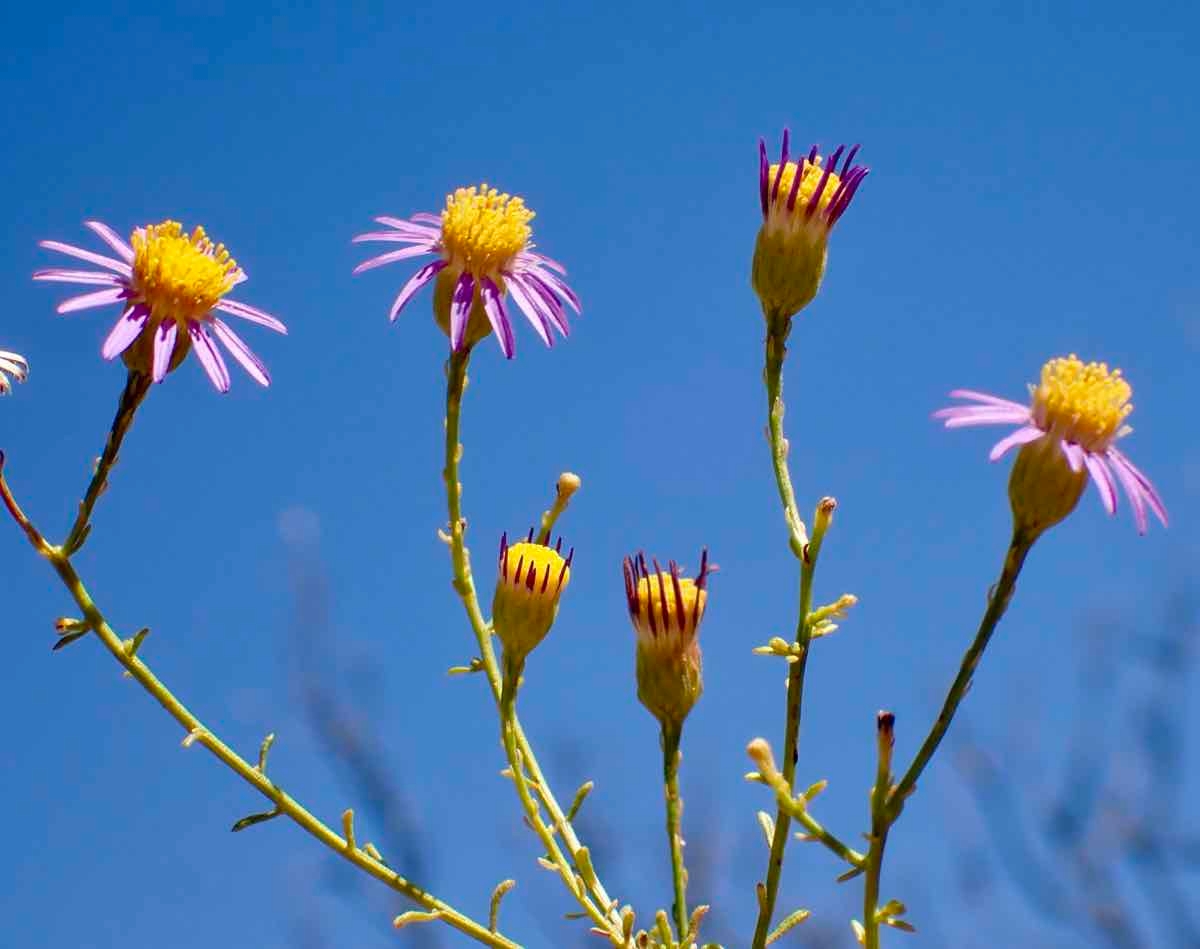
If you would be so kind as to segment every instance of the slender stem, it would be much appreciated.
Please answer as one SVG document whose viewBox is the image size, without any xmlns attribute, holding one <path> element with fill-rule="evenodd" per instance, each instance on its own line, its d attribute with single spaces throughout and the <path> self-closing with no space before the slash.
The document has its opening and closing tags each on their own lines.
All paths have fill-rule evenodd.
<svg viewBox="0 0 1200 949">
<path fill-rule="evenodd" d="M 235 753 L 172 693 L 134 653 L 132 648 L 117 635 L 91 597 L 63 549 L 46 545 L 22 514 L 0 469 L 0 491 L 6 506 L 26 531 L 35 549 L 50 562 L 98 638 L 129 675 L 145 689 L 187 733 L 190 741 L 203 745 L 220 761 L 270 801 L 275 815 L 287 817 L 332 851 L 408 898 L 461 932 L 486 945 L 516 949 L 519 945 L 467 917 L 393 870 L 328 827 L 266 776 L 265 772 Z"/>
<path fill-rule="evenodd" d="M 886 806 L 891 780 L 891 764 L 894 741 L 894 714 L 880 711 L 877 722 L 877 771 L 870 799 L 872 820 L 872 828 L 869 837 L 870 846 L 866 861 L 866 869 L 864 887 L 864 949 L 880 949 L 878 907 L 883 857 L 888 835 L 889 825 L 886 814 Z"/>
<path fill-rule="evenodd" d="M 449 542 L 453 572 L 453 586 L 461 601 L 475 636 L 485 674 L 502 719 L 507 715 L 505 739 L 508 753 L 509 734 L 518 760 L 524 769 L 514 767 L 514 777 L 518 776 L 518 795 L 521 791 L 520 781 L 527 771 L 530 784 L 547 809 L 568 853 L 579 869 L 578 854 L 583 846 L 551 790 L 516 714 L 515 705 L 506 711 L 503 707 L 503 679 L 492 641 L 492 631 L 482 612 L 471 571 L 469 551 L 465 543 L 465 522 L 462 511 L 462 486 L 459 479 L 461 406 L 466 384 L 470 349 L 451 353 L 447 366 L 447 383 L 444 481 L 446 487 L 449 524 Z M 624 944 L 621 922 L 613 901 L 594 872 L 583 873 L 586 888 L 580 903 L 590 915 L 598 907 L 601 915 L 598 922 L 615 946 Z M 574 872 L 568 864 L 559 868 L 565 879 L 574 880 Z M 560 859 L 567 864 L 561 850 L 548 848 L 551 859 Z M 573 886 L 569 886 L 573 894 L 580 899 Z M 589 892 L 596 905 L 586 899 Z"/>
<path fill-rule="evenodd" d="M 832 852 L 853 867 L 862 868 L 865 862 L 865 856 L 852 848 L 829 830 L 808 812 L 807 807 L 781 794 L 778 799 L 780 808 L 801 825 L 812 839 L 822 844 Z"/>
<path fill-rule="evenodd" d="M 664 726 L 661 734 L 663 753 L 664 787 L 666 811 L 666 827 L 669 844 L 672 872 L 674 898 L 673 911 L 679 943 L 684 945 L 689 929 L 689 917 L 686 902 L 686 874 L 682 846 L 681 823 L 682 804 L 678 783 L 678 775 L 681 758 L 680 748 L 681 736 L 681 726 Z"/>
<path fill-rule="evenodd" d="M 138 409 L 148 393 L 152 383 L 151 376 L 132 370 L 127 375 L 126 383 L 104 448 L 68 535 L 62 546 L 69 556 L 78 550 L 86 538 L 89 530 L 92 512 L 100 496 L 107 487 L 109 475 L 117 460 L 121 445 Z"/>
<path fill-rule="evenodd" d="M 777 485 L 789 532 L 789 545 L 801 562 L 800 597 L 795 641 L 801 648 L 799 659 L 789 666 L 782 773 L 790 794 L 793 788 L 798 749 L 804 685 L 811 631 L 809 620 L 812 604 L 813 577 L 824 533 L 834 506 L 832 499 L 824 499 L 814 522 L 814 537 L 809 541 L 796 504 L 787 462 L 788 444 L 783 432 L 782 368 L 786 350 L 785 342 L 790 323 L 768 317 L 764 377 L 768 403 L 770 448 Z M 752 944 L 753 949 L 764 949 L 769 932 L 776 902 L 791 819 L 788 811 L 781 806 L 777 811 L 765 884 Z"/>
<path fill-rule="evenodd" d="M 987 607 L 975 637 L 962 659 L 959 670 L 944 701 L 943 707 L 911 764 L 887 798 L 885 813 L 889 823 L 894 822 L 902 809 L 906 799 L 914 790 L 918 780 L 939 746 L 970 686 L 973 675 L 987 647 L 999 621 L 1007 609 L 1025 559 L 1036 538 L 1020 530 L 1015 530 L 997 583 L 989 594 Z"/>
</svg>

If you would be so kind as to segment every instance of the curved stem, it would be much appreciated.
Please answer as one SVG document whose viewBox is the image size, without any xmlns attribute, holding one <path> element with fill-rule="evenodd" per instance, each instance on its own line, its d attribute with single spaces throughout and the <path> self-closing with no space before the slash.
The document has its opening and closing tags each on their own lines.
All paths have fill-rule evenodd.
<svg viewBox="0 0 1200 949">
<path fill-rule="evenodd" d="M 804 524 L 799 515 L 788 469 L 788 443 L 783 432 L 782 368 L 786 350 L 785 341 L 791 323 L 768 317 L 764 375 L 768 403 L 770 448 L 777 485 L 789 532 L 789 545 L 801 562 L 800 595 L 795 641 L 802 648 L 798 660 L 789 666 L 786 706 L 786 719 L 782 771 L 789 793 L 793 790 L 797 758 L 805 676 L 811 632 L 809 620 L 812 604 L 813 576 L 822 541 L 834 506 L 832 499 L 824 499 L 819 506 L 812 541 L 808 540 Z M 767 872 L 752 943 L 753 949 L 762 949 L 766 944 L 775 907 L 791 820 L 789 812 L 781 806 L 777 810 Z"/>
<path fill-rule="evenodd" d="M 689 919 L 686 901 L 686 875 L 682 847 L 681 822 L 682 802 L 679 792 L 678 775 L 681 758 L 680 749 L 681 727 L 663 727 L 662 734 L 664 785 L 666 812 L 666 828 L 669 842 L 674 896 L 673 911 L 679 943 L 683 947 L 689 931 Z"/>
<path fill-rule="evenodd" d="M 902 809 L 906 798 L 914 791 L 918 780 L 939 746 L 968 690 L 974 673 L 988 645 L 998 623 L 1008 606 L 1025 559 L 1036 538 L 1016 529 L 1010 543 L 998 581 L 989 593 L 988 604 L 974 639 L 963 657 L 957 674 L 944 701 L 943 707 L 913 761 L 888 797 L 886 804 L 886 816 L 889 823 L 894 822 Z"/>
<path fill-rule="evenodd" d="M 864 949 L 880 949 L 878 908 L 883 858 L 890 826 L 886 817 L 885 808 L 891 781 L 891 763 L 894 740 L 894 714 L 880 711 L 877 722 L 877 772 L 870 800 L 872 820 L 872 828 L 869 837 L 870 848 L 867 856 L 864 889 Z"/>
<path fill-rule="evenodd" d="M 127 376 L 126 383 L 103 451 L 81 503 L 75 520 L 62 547 L 68 556 L 76 552 L 85 540 L 90 529 L 91 514 L 100 496 L 107 487 L 108 476 L 116 462 L 121 445 L 138 409 L 148 393 L 152 383 L 151 376 L 131 370 Z"/>
<path fill-rule="evenodd" d="M 462 486 L 459 480 L 461 407 L 466 384 L 470 349 L 451 353 L 447 366 L 447 379 L 444 480 L 446 489 L 453 586 L 461 601 L 477 642 L 483 669 L 502 719 L 508 715 L 505 736 L 507 753 L 510 739 L 518 761 L 528 774 L 529 784 L 544 804 L 575 866 L 573 870 L 559 849 L 560 874 L 573 881 L 575 869 L 581 870 L 585 883 L 584 898 L 590 893 L 595 905 L 579 901 L 590 916 L 597 907 L 601 916 L 598 922 L 614 945 L 625 945 L 621 923 L 615 904 L 590 866 L 580 868 L 578 855 L 583 848 L 571 824 L 552 792 L 516 715 L 515 707 L 503 710 L 503 680 L 492 641 L 492 631 L 482 612 L 471 571 L 469 551 L 465 543 L 465 521 L 462 511 Z M 514 777 L 525 774 L 520 768 L 514 767 Z M 548 848 L 551 859 L 555 858 L 555 849 Z"/>
<path fill-rule="evenodd" d="M 386 866 L 381 860 L 331 829 L 266 776 L 264 767 L 256 767 L 233 751 L 173 694 L 135 654 L 133 641 L 125 642 L 113 630 L 92 598 L 62 548 L 46 545 L 27 518 L 22 515 L 0 468 L 0 492 L 7 507 L 25 530 L 36 550 L 50 562 L 100 641 L 132 678 L 142 686 L 187 733 L 187 743 L 200 743 L 220 761 L 274 804 L 272 816 L 286 816 L 320 842 L 346 860 L 410 899 L 461 932 L 486 945 L 508 949 L 518 949 L 517 943 L 489 930 Z M 119 437 L 114 440 L 113 458 L 120 441 Z"/>
</svg>

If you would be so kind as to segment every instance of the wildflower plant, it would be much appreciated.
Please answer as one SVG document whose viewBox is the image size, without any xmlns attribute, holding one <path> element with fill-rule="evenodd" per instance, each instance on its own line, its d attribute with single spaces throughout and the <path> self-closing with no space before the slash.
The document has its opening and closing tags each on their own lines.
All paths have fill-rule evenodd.
<svg viewBox="0 0 1200 949">
<path fill-rule="evenodd" d="M 440 536 L 447 547 L 452 583 L 478 654 L 450 672 L 481 680 L 495 707 L 504 772 L 536 845 L 529 854 L 561 881 L 574 917 L 618 949 L 697 949 L 707 905 L 688 906 L 681 781 L 684 724 L 704 691 L 700 633 L 715 568 L 703 550 L 694 571 L 638 553 L 622 561 L 625 606 L 634 631 L 630 687 L 659 725 L 663 765 L 663 796 L 673 890 L 668 907 L 639 918 L 631 900 L 610 893 L 574 823 L 594 784 L 585 782 L 565 807 L 541 767 L 517 706 L 534 654 L 567 609 L 575 552 L 553 534 L 582 481 L 570 471 L 559 476 L 551 505 L 521 541 L 500 540 L 489 614 L 485 614 L 468 550 L 462 479 L 462 420 L 473 348 L 493 334 L 505 358 L 515 354 L 510 298 L 547 346 L 570 332 L 565 310 L 582 311 L 563 266 L 534 249 L 531 212 L 521 199 L 484 185 L 453 190 L 440 213 L 376 218 L 382 229 L 360 234 L 353 241 L 401 245 L 360 263 L 355 273 L 422 256 L 434 257 L 404 281 L 389 310 L 392 321 L 431 282 L 433 318 L 448 338 L 443 459 L 446 524 Z M 856 849 L 818 819 L 814 804 L 828 782 L 800 782 L 800 734 L 807 668 L 814 648 L 846 619 L 858 600 L 849 592 L 821 605 L 815 574 L 838 504 L 830 495 L 817 500 L 809 526 L 799 511 L 784 428 L 783 377 L 789 337 L 798 314 L 817 299 L 825 274 L 830 238 L 869 173 L 856 162 L 859 146 L 792 155 L 786 129 L 778 162 L 760 141 L 758 183 L 761 222 L 749 270 L 765 319 L 764 374 L 769 455 L 798 582 L 794 635 L 773 637 L 753 653 L 784 660 L 787 670 L 781 757 L 761 736 L 746 745 L 754 768 L 746 777 L 768 789 L 770 811 L 758 812 L 768 850 L 749 945 L 764 949 L 810 917 L 808 908 L 777 912 L 787 845 L 793 833 L 830 851 L 844 868 L 838 879 L 862 885 L 862 913 L 846 933 L 868 949 L 879 949 L 882 931 L 913 932 L 902 901 L 882 898 L 887 839 L 956 717 L 1035 541 L 1074 510 L 1090 479 L 1110 515 L 1116 510 L 1120 485 L 1144 534 L 1150 512 L 1166 525 L 1166 507 L 1148 478 L 1116 447 L 1128 430 L 1131 388 L 1118 371 L 1071 356 L 1048 361 L 1027 405 L 963 388 L 949 394 L 962 403 L 934 413 L 949 428 L 997 424 L 1016 426 L 991 449 L 993 462 L 1016 450 L 1008 490 L 1014 525 L 999 575 L 939 713 L 910 763 L 895 769 L 896 716 L 880 710 L 874 725 L 875 773 L 867 777 L 866 850 Z M 86 225 L 115 256 L 53 241 L 41 246 L 89 263 L 99 270 L 42 269 L 34 280 L 98 287 L 60 303 L 59 314 L 114 304 L 121 309 L 100 350 L 105 359 L 123 358 L 128 373 L 104 448 L 63 542 L 51 542 L 18 503 L 0 459 L 0 499 L 35 551 L 53 567 L 79 614 L 57 618 L 55 650 L 92 635 L 184 731 L 183 745 L 199 745 L 263 796 L 268 806 L 233 823 L 235 833 L 283 817 L 415 906 L 394 919 L 397 928 L 440 921 L 475 942 L 499 948 L 521 945 L 499 927 L 499 906 L 515 880 L 498 883 L 485 920 L 475 918 L 411 879 L 358 833 L 349 807 L 333 825 L 321 820 L 267 774 L 273 734 L 248 758 L 220 738 L 152 671 L 145 659 L 145 628 L 125 637 L 114 628 L 79 576 L 74 558 L 92 534 L 92 518 L 131 426 L 151 391 L 193 352 L 214 387 L 226 392 L 231 382 L 221 347 L 264 387 L 271 380 L 264 365 L 224 320 L 231 316 L 284 334 L 280 319 L 227 296 L 247 278 L 224 246 L 171 220 L 134 228 L 128 241 L 99 221 Z M 0 392 L 27 376 L 25 358 L 0 350 Z M 489 388 L 509 385 L 504 375 L 487 379 Z"/>
</svg>

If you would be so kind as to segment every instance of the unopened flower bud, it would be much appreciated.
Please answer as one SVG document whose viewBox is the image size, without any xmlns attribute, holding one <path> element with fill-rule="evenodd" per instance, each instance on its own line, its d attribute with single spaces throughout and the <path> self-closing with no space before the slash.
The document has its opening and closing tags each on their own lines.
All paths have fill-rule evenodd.
<svg viewBox="0 0 1200 949">
<path fill-rule="evenodd" d="M 1015 528 L 1033 538 L 1066 518 L 1076 507 L 1087 484 L 1088 476 L 1081 457 L 1077 471 L 1073 469 L 1059 441 L 1051 438 L 1040 438 L 1021 447 L 1013 467 L 1009 482 L 1009 497 L 1014 519 Z"/>
<path fill-rule="evenodd" d="M 678 729 L 702 692 L 701 654 L 697 636 L 707 600 L 706 582 L 710 569 L 706 550 L 702 552 L 699 574 L 695 579 L 681 577 L 678 563 L 669 560 L 667 570 L 662 570 L 655 559 L 653 573 L 648 569 L 644 555 L 625 558 L 623 566 L 628 607 L 636 634 L 636 670 L 639 700 L 660 722 L 664 729 Z"/>
<path fill-rule="evenodd" d="M 506 533 L 501 540 L 498 577 L 492 608 L 494 629 L 504 648 L 506 665 L 517 670 L 528 655 L 548 633 L 556 618 L 561 593 L 569 583 L 573 548 L 565 558 L 561 555 L 561 538 L 554 547 L 527 540 L 509 546 Z"/>
</svg>

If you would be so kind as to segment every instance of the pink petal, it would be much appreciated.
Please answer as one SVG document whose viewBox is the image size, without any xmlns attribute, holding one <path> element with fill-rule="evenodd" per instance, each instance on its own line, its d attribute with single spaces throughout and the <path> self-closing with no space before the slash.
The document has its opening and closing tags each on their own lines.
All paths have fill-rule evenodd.
<svg viewBox="0 0 1200 949">
<path fill-rule="evenodd" d="M 283 335 L 287 335 L 287 328 L 279 319 L 255 307 L 230 299 L 224 299 L 216 304 L 215 309 L 231 315 L 265 327 Z"/>
<path fill-rule="evenodd" d="M 1027 412 L 1029 411 L 1028 406 L 978 391 L 965 389 L 956 389 L 949 393 L 949 397 L 984 403 L 989 405 L 1021 408 Z"/>
<path fill-rule="evenodd" d="M 381 231 L 359 234 L 352 238 L 352 243 L 359 243 L 372 241 L 422 243 L 432 243 L 438 236 L 427 232 L 412 233 L 396 230 L 394 231 Z"/>
<path fill-rule="evenodd" d="M 412 215 L 409 220 L 413 222 L 431 224 L 440 230 L 442 223 L 442 218 L 439 214 L 435 214 L 426 212 L 419 212 Z"/>
<path fill-rule="evenodd" d="M 1116 468 L 1119 474 L 1124 470 L 1139 488 L 1141 495 L 1156 515 L 1164 527 L 1168 526 L 1168 518 L 1165 506 L 1153 485 L 1149 480 L 1124 454 L 1114 447 L 1110 447 L 1107 452 L 1109 458 Z"/>
<path fill-rule="evenodd" d="M 1115 514 L 1117 501 L 1116 490 L 1112 475 L 1103 457 L 1090 452 L 1085 452 L 1084 461 L 1090 475 L 1100 493 L 1103 506 L 1110 515 Z"/>
<path fill-rule="evenodd" d="M 1140 484 L 1126 466 L 1112 456 L 1112 451 L 1111 447 L 1107 454 L 1110 462 L 1133 508 L 1136 528 L 1139 534 L 1143 535 L 1147 532 L 1148 524 L 1146 513 L 1146 504 L 1143 490 Z"/>
<path fill-rule="evenodd" d="M 540 307 L 540 300 L 534 297 L 521 281 L 510 276 L 507 280 L 507 286 L 518 306 L 528 319 L 545 344 L 549 347 L 553 347 L 553 338 L 551 334 L 551 323 Z"/>
<path fill-rule="evenodd" d="M 61 242 L 48 240 L 39 242 L 39 246 L 66 254 L 115 271 L 127 277 L 132 277 L 132 270 L 129 265 L 121 261 Z"/>
<path fill-rule="evenodd" d="M 104 359 L 112 360 L 125 351 L 135 340 L 146 326 L 150 312 L 143 306 L 134 306 L 127 309 L 114 325 L 102 345 L 101 354 Z"/>
<path fill-rule="evenodd" d="M 525 272 L 528 276 L 546 285 L 561 297 L 563 297 L 576 314 L 581 315 L 581 303 L 574 292 L 565 282 L 552 272 L 539 269 L 532 269 Z"/>
<path fill-rule="evenodd" d="M 220 319 L 213 318 L 211 325 L 212 332 L 254 380 L 265 387 L 270 385 L 270 377 L 267 368 L 232 329 Z"/>
<path fill-rule="evenodd" d="M 523 272 L 515 275 L 523 280 L 524 284 L 531 292 L 534 298 L 541 301 L 545 312 L 565 338 L 569 334 L 570 329 L 565 312 L 559 300 L 550 289 L 540 282 L 528 279 L 528 272 Z"/>
<path fill-rule="evenodd" d="M 940 410 L 934 414 L 934 418 L 945 419 L 944 424 L 947 429 L 953 429 L 972 426 L 996 424 L 1027 424 L 1030 420 L 1028 410 L 993 407 L 977 407 L 959 406 Z"/>
<path fill-rule="evenodd" d="M 531 250 L 522 252 L 521 257 L 528 258 L 537 263 L 556 271 L 563 276 L 567 275 L 567 270 L 561 263 L 542 254 Z"/>
<path fill-rule="evenodd" d="M 1035 426 L 1026 426 L 1016 430 L 995 444 L 989 454 L 989 460 L 994 462 L 998 460 L 1012 448 L 1032 442 L 1046 434 Z"/>
<path fill-rule="evenodd" d="M 451 350 L 457 352 L 462 348 L 466 328 L 474 294 L 474 279 L 469 272 L 464 271 L 460 276 L 455 286 L 452 297 L 451 316 Z"/>
<path fill-rule="evenodd" d="M 424 243 L 408 247 L 372 258 L 356 266 L 352 272 L 355 275 L 401 260 L 434 252 L 434 247 L 432 243 Z"/>
<path fill-rule="evenodd" d="M 121 301 L 130 295 L 130 291 L 124 286 L 120 286 L 94 292 L 71 298 L 58 305 L 56 312 L 60 314 L 65 314 L 85 309 L 98 307 Z"/>
<path fill-rule="evenodd" d="M 152 378 L 155 383 L 161 383 L 167 374 L 174 350 L 178 330 L 178 326 L 175 320 L 167 320 L 160 324 L 154 335 L 154 340 L 152 370 Z"/>
<path fill-rule="evenodd" d="M 224 393 L 229 391 L 231 380 L 227 367 L 220 353 L 205 328 L 197 322 L 191 320 L 188 325 L 188 331 L 192 341 L 194 351 L 209 379 L 218 391 Z"/>
<path fill-rule="evenodd" d="M 507 359 L 511 359 L 515 351 L 515 343 L 512 327 L 499 289 L 491 279 L 484 276 L 481 280 L 481 295 L 485 312 L 488 317 L 503 353 Z"/>
<path fill-rule="evenodd" d="M 421 288 L 425 285 L 438 273 L 447 266 L 447 262 L 443 260 L 437 260 L 426 265 L 419 270 L 407 281 L 394 301 L 389 314 L 389 321 L 395 321 L 403 308 Z"/>
<path fill-rule="evenodd" d="M 1072 470 L 1077 473 L 1082 471 L 1084 467 L 1085 451 L 1077 444 L 1061 440 L 1060 445 L 1061 449 L 1067 460 Z"/>
<path fill-rule="evenodd" d="M 132 263 L 134 259 L 134 252 L 130 245 L 123 240 L 115 231 L 100 221 L 84 221 L 85 226 L 92 230 L 128 263 Z"/>
<path fill-rule="evenodd" d="M 53 268 L 36 271 L 31 278 L 36 281 L 59 282 L 89 285 L 124 286 L 125 282 L 120 276 L 110 273 L 95 272 Z"/>
</svg>

